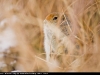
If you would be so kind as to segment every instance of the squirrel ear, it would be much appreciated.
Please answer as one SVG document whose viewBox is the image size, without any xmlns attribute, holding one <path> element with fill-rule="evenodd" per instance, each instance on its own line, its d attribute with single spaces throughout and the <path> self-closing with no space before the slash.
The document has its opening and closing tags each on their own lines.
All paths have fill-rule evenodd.
<svg viewBox="0 0 100 75">
<path fill-rule="evenodd" d="M 65 18 L 64 15 L 62 19 L 64 22 Z"/>
</svg>

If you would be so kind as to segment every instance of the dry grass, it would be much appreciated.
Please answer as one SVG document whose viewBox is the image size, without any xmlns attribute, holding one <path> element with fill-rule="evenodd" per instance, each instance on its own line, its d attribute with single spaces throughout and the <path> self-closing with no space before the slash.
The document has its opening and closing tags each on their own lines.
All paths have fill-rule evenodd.
<svg viewBox="0 0 100 75">
<path fill-rule="evenodd" d="M 100 46 L 99 48 L 100 42 L 100 30 L 99 32 L 100 24 L 100 1 L 98 0 L 0 0 L 0 23 L 5 20 L 6 20 L 5 25 L 4 23 L 3 27 L 0 27 L 0 33 L 2 33 L 7 27 L 11 29 L 14 33 L 15 35 L 15 39 L 17 43 L 16 46 L 8 48 L 10 49 L 10 52 L 0 52 L 0 54 L 4 54 L 4 57 L 0 58 L 0 62 L 4 61 L 6 65 L 6 67 L 0 68 L 0 71 L 3 72 L 7 72 L 15 70 L 19 70 L 25 72 L 46 72 L 50 71 L 57 72 L 55 71 L 62 72 L 73 72 L 71 71 L 78 72 L 84 72 L 91 71 L 89 72 L 96 71 L 94 72 L 100 71 Z M 45 61 L 45 55 L 43 43 L 44 38 L 43 29 L 43 21 L 48 14 L 52 13 L 53 12 L 58 12 L 68 14 L 70 17 L 70 19 L 72 27 L 72 34 L 71 39 L 75 39 L 75 43 L 77 43 L 79 47 L 78 52 L 80 54 L 73 54 L 67 53 L 69 54 L 63 54 L 59 56 L 58 55 L 59 62 L 57 66 L 55 66 L 52 63 Z M 16 60 L 16 61 L 17 62 L 12 65 L 9 63 L 15 60 Z M 46 64 L 47 62 L 49 65 L 48 67 Z"/>
</svg>

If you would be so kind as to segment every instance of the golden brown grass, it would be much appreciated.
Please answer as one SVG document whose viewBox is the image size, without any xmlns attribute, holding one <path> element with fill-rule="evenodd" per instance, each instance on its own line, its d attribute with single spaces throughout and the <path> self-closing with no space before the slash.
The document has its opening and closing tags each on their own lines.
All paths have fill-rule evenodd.
<svg viewBox="0 0 100 75">
<path fill-rule="evenodd" d="M 13 31 L 15 33 L 16 37 L 17 44 L 16 47 L 12 47 L 10 48 L 11 52 L 7 54 L 6 52 L 2 52 L 6 55 L 2 58 L 0 58 L 1 61 L 6 61 L 4 62 L 8 65 L 0 70 L 2 72 L 6 72 L 11 71 L 14 69 L 15 69 L 26 72 L 45 72 L 52 71 L 57 72 L 55 71 L 62 72 L 79 72 L 96 71 L 94 72 L 100 71 L 100 46 L 99 48 L 100 42 L 100 30 L 99 32 L 100 24 L 100 1 L 98 0 L 0 0 L 0 22 L 7 19 L 7 22 L 3 28 L 0 28 L 0 34 L 6 27 L 10 27 Z M 70 17 L 71 22 L 72 26 L 72 35 L 71 39 L 75 39 L 75 44 L 76 42 L 79 46 L 78 54 L 71 54 L 69 53 L 58 56 L 59 63 L 60 64 L 54 67 L 54 64 L 45 61 L 45 55 L 43 43 L 44 38 L 43 29 L 43 21 L 48 14 L 52 13 L 53 12 L 58 12 L 68 14 Z M 10 65 L 10 62 L 15 60 L 17 61 L 14 65 Z M 47 62 L 49 65 L 48 67 L 46 64 Z M 15 20 L 15 21 L 12 20 L 16 19 Z"/>
</svg>

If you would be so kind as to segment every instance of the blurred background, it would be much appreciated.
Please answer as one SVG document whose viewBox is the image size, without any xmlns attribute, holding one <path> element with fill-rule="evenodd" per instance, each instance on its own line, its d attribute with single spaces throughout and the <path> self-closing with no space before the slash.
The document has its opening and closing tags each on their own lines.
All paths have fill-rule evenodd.
<svg viewBox="0 0 100 75">
<path fill-rule="evenodd" d="M 100 71 L 100 47 L 99 49 L 100 41 L 100 34 L 99 30 L 100 24 L 100 0 L 0 0 L 0 47 L 0 72 L 10 72 L 14 71 L 21 72 L 71 72 L 96 71 Z M 48 64 L 51 66 L 47 66 L 47 63 L 45 59 L 45 54 L 43 42 L 44 42 L 43 23 L 44 20 L 46 16 L 52 12 L 56 12 L 68 14 L 70 15 L 70 20 L 72 23 L 72 29 L 74 30 L 74 34 L 78 36 L 77 41 L 79 44 L 80 49 L 79 50 L 80 54 L 76 57 L 74 61 L 71 61 L 74 57 L 70 55 L 62 55 L 60 64 L 54 67 L 55 66 L 51 63 Z"/>
</svg>

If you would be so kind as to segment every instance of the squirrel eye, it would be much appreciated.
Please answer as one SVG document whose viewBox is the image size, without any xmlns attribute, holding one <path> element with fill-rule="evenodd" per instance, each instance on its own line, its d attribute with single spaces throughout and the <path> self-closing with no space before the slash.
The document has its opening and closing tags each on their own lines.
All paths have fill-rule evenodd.
<svg viewBox="0 0 100 75">
<path fill-rule="evenodd" d="M 58 17 L 54 17 L 53 20 L 57 20 Z"/>
</svg>

